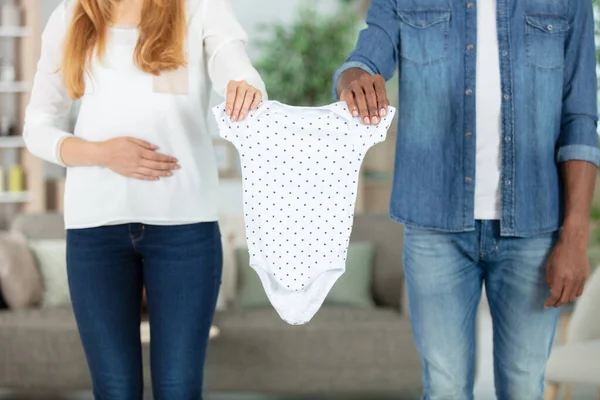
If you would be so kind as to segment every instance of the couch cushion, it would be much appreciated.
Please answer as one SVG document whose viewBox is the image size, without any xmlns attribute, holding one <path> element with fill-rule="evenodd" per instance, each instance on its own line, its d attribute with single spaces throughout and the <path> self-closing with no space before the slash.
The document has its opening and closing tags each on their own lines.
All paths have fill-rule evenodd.
<svg viewBox="0 0 600 400">
<path fill-rule="evenodd" d="M 29 241 L 29 246 L 34 256 L 41 275 L 43 280 L 44 288 L 42 303 L 42 307 L 56 307 L 71 304 L 67 273 L 66 254 L 66 239 L 40 239 Z"/>
<path fill-rule="evenodd" d="M 207 388 L 215 390 L 302 393 L 393 391 L 402 393 L 418 391 L 421 386 L 420 360 L 413 341 L 409 320 L 393 310 L 379 309 L 358 309 L 335 307 L 327 307 L 322 309 L 308 325 L 291 326 L 280 320 L 275 311 L 268 309 L 257 309 L 240 312 L 217 313 L 215 323 L 220 328 L 220 336 L 210 343 L 206 369 L 207 375 L 206 382 Z"/>
<path fill-rule="evenodd" d="M 367 241 L 373 243 L 376 249 L 374 264 L 373 287 L 373 296 L 377 305 L 394 308 L 400 310 L 405 310 L 407 305 L 401 302 L 404 297 L 403 288 L 404 280 L 402 256 L 403 252 L 403 240 L 404 230 L 401 224 L 390 219 L 388 215 L 374 214 L 356 214 L 351 239 L 353 241 Z"/>
<path fill-rule="evenodd" d="M 81 389 L 90 390 L 91 384 L 87 364 L 72 310 L 70 306 L 56 308 L 20 310 L 16 311 L 0 311 L 0 381 L 0 387 L 25 389 L 77 390 Z M 147 346 L 144 346 L 144 368 L 145 384 L 150 385 L 149 355 Z"/>
<path fill-rule="evenodd" d="M 63 215 L 59 213 L 33 213 L 31 214 L 20 214 L 14 219 L 11 225 L 11 230 L 22 234 L 29 239 L 57 239 L 66 238 Z"/>
<path fill-rule="evenodd" d="M 15 309 L 26 308 L 39 304 L 42 297 L 42 280 L 33 258 L 27 246 L 25 238 L 21 234 L 4 232 L 0 234 L 0 286 L 2 293 L 4 299 L 10 308 Z"/>
</svg>

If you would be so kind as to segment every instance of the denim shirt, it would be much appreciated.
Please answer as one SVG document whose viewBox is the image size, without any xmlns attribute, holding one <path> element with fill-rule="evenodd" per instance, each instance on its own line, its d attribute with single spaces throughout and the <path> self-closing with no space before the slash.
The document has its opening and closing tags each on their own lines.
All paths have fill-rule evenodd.
<svg viewBox="0 0 600 400">
<path fill-rule="evenodd" d="M 361 32 L 356 48 L 334 77 L 334 88 L 342 72 L 354 66 L 389 79 L 399 70 L 398 130 L 394 179 L 390 211 L 391 217 L 410 226 L 453 232 L 474 230 L 474 205 L 476 142 L 476 102 L 477 2 L 473 0 L 372 0 L 367 17 L 367 28 Z M 558 164 L 570 160 L 582 160 L 600 165 L 597 131 L 596 72 L 592 0 L 497 0 L 497 28 L 501 77 L 502 104 L 501 195 L 501 233 L 505 236 L 528 236 L 556 230 L 560 227 L 564 213 Z"/>
</svg>

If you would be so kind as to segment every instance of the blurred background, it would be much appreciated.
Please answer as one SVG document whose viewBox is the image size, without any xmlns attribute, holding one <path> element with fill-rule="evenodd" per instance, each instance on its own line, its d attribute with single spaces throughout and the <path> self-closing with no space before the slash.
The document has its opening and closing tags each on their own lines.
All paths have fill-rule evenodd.
<svg viewBox="0 0 600 400">
<path fill-rule="evenodd" d="M 345 276 L 338 282 L 315 319 L 306 326 L 288 326 L 275 314 L 248 264 L 241 199 L 242 188 L 237 155 L 230 143 L 220 140 L 214 123 L 211 127 L 221 178 L 221 226 L 224 250 L 224 277 L 206 365 L 207 400 L 360 399 L 419 399 L 421 394 L 420 364 L 410 332 L 402 268 L 402 226 L 388 220 L 387 213 L 391 187 L 396 126 L 392 125 L 387 140 L 371 149 L 362 168 L 354 229 Z M 33 158 L 24 150 L 21 135 L 23 117 L 39 53 L 41 31 L 60 0 L 0 0 L 0 399 L 91 399 L 89 377 L 71 309 L 66 277 L 64 230 L 61 217 L 64 170 Z M 232 0 L 238 16 L 250 36 L 249 53 L 265 80 L 271 98 L 288 104 L 313 106 L 331 103 L 331 76 L 352 50 L 358 31 L 363 28 L 369 0 Z M 561 399 L 589 400 L 600 399 L 600 307 L 568 307 L 563 308 L 555 344 L 557 351 L 549 376 Z M 476 400 L 494 399 L 491 320 L 484 297 L 478 319 Z M 592 269 L 600 264 L 600 193 L 594 200 L 589 250 Z M 600 284 L 590 285 L 585 295 L 600 302 Z M 146 321 L 140 326 L 146 354 L 150 336 Z M 393 79 L 387 86 L 393 104 L 397 97 L 397 83 Z M 77 106 L 64 126 L 72 127 L 77 115 Z M 212 104 L 222 101 L 215 97 Z"/>
</svg>

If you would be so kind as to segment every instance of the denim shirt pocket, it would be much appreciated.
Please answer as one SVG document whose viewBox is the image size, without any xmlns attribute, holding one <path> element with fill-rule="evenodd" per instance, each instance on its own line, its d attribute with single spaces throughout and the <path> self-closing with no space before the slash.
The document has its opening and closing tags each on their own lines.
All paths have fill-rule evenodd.
<svg viewBox="0 0 600 400">
<path fill-rule="evenodd" d="M 447 57 L 448 47 L 448 32 L 450 24 L 451 14 L 451 10 L 417 10 L 413 11 L 398 11 L 400 30 L 400 54 L 402 58 L 423 65 L 443 60 Z"/>
<path fill-rule="evenodd" d="M 527 59 L 527 65 L 531 67 L 535 67 L 547 70 L 559 69 L 564 66 L 564 54 L 565 34 L 569 29 L 569 25 L 567 19 L 559 15 L 539 14 L 525 14 L 525 36 Z"/>
</svg>

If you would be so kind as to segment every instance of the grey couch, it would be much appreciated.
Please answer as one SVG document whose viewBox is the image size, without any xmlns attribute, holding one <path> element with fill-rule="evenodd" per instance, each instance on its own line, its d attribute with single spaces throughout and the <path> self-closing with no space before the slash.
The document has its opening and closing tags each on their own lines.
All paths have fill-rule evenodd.
<svg viewBox="0 0 600 400">
<path fill-rule="evenodd" d="M 272 309 L 219 312 L 215 321 L 222 334 L 210 344 L 206 367 L 206 387 L 208 391 L 225 392 L 288 393 L 391 393 L 403 398 L 417 398 L 421 390 L 420 360 L 414 345 L 405 301 L 402 266 L 402 226 L 381 215 L 361 215 L 356 217 L 352 240 L 374 242 L 377 247 L 374 276 L 373 296 L 378 308 L 370 310 L 323 307 L 309 324 L 302 326 L 290 326 L 280 320 Z M 71 309 L 34 309 L 20 312 L 8 311 L 0 312 L 0 387 L 35 389 L 87 389 L 90 385 L 86 364 Z M 31 238 L 50 238 L 65 237 L 60 215 L 44 214 L 20 216 L 12 227 Z M 147 386 L 150 381 L 146 362 Z"/>
</svg>

